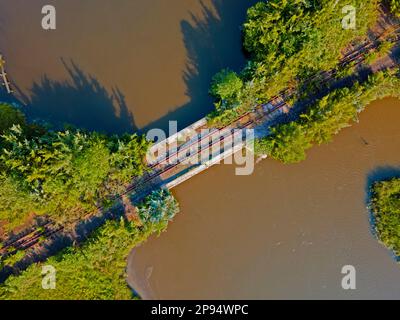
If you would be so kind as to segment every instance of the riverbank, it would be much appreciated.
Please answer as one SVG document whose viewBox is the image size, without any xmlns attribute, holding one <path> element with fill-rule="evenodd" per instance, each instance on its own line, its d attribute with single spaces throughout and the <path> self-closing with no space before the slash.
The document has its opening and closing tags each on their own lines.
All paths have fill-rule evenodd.
<svg viewBox="0 0 400 320">
<path fill-rule="evenodd" d="M 132 290 L 140 299 L 145 300 L 153 300 L 158 299 L 151 287 L 149 283 L 149 279 L 151 278 L 152 272 L 152 268 L 148 267 L 144 270 L 137 271 L 134 266 L 135 265 L 136 247 L 130 253 L 127 260 L 127 270 L 131 271 L 129 272 L 126 280 L 129 286 Z M 140 275 L 142 274 L 146 275 L 143 277 Z"/>
</svg>

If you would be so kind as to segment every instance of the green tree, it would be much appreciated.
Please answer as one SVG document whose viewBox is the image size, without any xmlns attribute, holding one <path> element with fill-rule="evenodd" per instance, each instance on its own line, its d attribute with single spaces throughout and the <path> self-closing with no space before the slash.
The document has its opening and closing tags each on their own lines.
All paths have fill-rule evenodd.
<svg viewBox="0 0 400 320">
<path fill-rule="evenodd" d="M 364 17 L 357 20 L 357 28 L 344 31 L 341 21 L 343 17 L 341 10 L 344 6 L 349 5 L 348 1 L 344 0 L 333 1 L 329 0 L 271 0 L 258 3 L 248 10 L 247 19 L 243 26 L 243 40 L 245 49 L 250 53 L 251 59 L 238 77 L 242 80 L 242 85 L 232 86 L 227 86 L 228 90 L 222 90 L 222 96 L 218 91 L 216 84 L 225 83 L 226 72 L 217 75 L 211 86 L 211 92 L 216 99 L 216 110 L 208 116 L 209 126 L 222 126 L 230 124 L 234 119 L 234 115 L 240 115 L 250 110 L 255 106 L 267 102 L 283 90 L 290 88 L 304 91 L 304 82 L 312 76 L 324 71 L 328 71 L 337 68 L 344 51 L 354 41 L 367 38 L 368 31 L 377 21 L 379 0 L 354 0 L 351 4 L 357 9 L 357 15 Z"/>
<path fill-rule="evenodd" d="M 336 89 L 313 104 L 309 106 L 308 111 L 300 115 L 299 119 L 286 124 L 279 125 L 271 129 L 270 135 L 265 138 L 256 139 L 255 146 L 256 153 L 261 154 L 266 154 L 277 160 L 287 163 L 295 163 L 306 159 L 306 151 L 316 144 L 326 143 L 332 140 L 333 136 L 338 133 L 343 129 L 351 125 L 352 121 L 357 120 L 358 113 L 364 110 L 367 105 L 375 100 L 387 97 L 400 97 L 400 80 L 397 76 L 398 70 L 391 71 L 383 71 L 370 76 L 366 82 L 354 84 L 351 88 Z"/>
<path fill-rule="evenodd" d="M 382 181 L 374 183 L 371 187 L 372 195 L 370 204 L 370 207 L 374 216 L 374 226 L 378 240 L 395 253 L 397 257 L 400 257 L 400 179 L 395 178 L 387 181 Z"/>
<path fill-rule="evenodd" d="M 24 114 L 22 112 L 15 108 L 10 105 L 4 103 L 0 103 L 0 135 L 4 134 L 4 133 L 14 125 L 19 125 L 23 127 L 25 126 L 26 122 Z"/>
<path fill-rule="evenodd" d="M 256 139 L 255 144 L 255 152 L 258 154 L 266 154 L 270 155 L 275 159 L 283 162 L 284 163 L 296 163 L 305 160 L 306 156 L 306 150 L 312 147 L 312 142 L 304 127 L 292 121 L 291 123 L 273 128 L 270 137 L 266 139 Z"/>
<path fill-rule="evenodd" d="M 221 100 L 231 101 L 231 102 L 235 100 L 238 96 L 238 94 L 243 87 L 243 83 L 239 76 L 234 72 L 227 69 L 224 69 L 213 77 L 210 93 L 215 97 Z"/>
<path fill-rule="evenodd" d="M 389 0 L 389 5 L 390 9 L 396 16 L 400 17 L 400 0 Z"/>
<path fill-rule="evenodd" d="M 12 198 L 14 202 L 10 203 L 6 197 L 0 197 L 0 220 L 9 222 L 6 229 L 14 228 L 17 221 L 22 221 L 33 212 L 37 215 L 45 213 L 56 222 L 66 224 L 79 219 L 96 210 L 98 206 L 103 204 L 111 205 L 113 198 L 124 191 L 132 178 L 142 175 L 147 168 L 144 160 L 149 144 L 143 136 L 131 135 L 108 137 L 94 132 L 90 133 L 74 129 L 63 131 L 47 131 L 42 128 L 38 129 L 29 123 L 23 126 L 14 125 L 2 135 L 2 147 L 0 151 L 0 169 L 3 179 L 8 183 L 0 190 L 0 194 L 8 194 L 13 190 L 19 190 Z M 14 110 L 12 106 L 5 106 L 4 110 L 10 113 Z M 26 206 L 26 200 L 33 201 L 36 205 Z M 18 110 L 17 115 L 21 115 Z"/>
<path fill-rule="evenodd" d="M 19 183 L 17 179 L 7 176 L 3 172 L 0 176 L 0 221 L 6 222 L 6 229 L 11 230 L 25 223 L 31 213 L 42 214 L 45 212 L 39 210 L 37 198 L 22 186 Z"/>
</svg>

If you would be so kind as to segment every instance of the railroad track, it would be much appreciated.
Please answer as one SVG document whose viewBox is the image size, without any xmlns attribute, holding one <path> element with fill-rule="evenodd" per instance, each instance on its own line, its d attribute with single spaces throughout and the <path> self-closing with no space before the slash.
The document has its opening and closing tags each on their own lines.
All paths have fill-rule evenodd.
<svg viewBox="0 0 400 320">
<path fill-rule="evenodd" d="M 148 167 L 152 170 L 159 168 L 143 180 L 133 177 L 133 183 L 121 194 L 112 198 L 111 201 L 117 201 L 128 194 L 135 191 L 140 187 L 149 183 L 154 179 L 175 169 L 182 163 L 178 160 L 176 163 L 161 167 L 163 163 L 168 161 L 173 157 L 184 151 L 189 150 L 196 143 L 201 143 L 206 139 L 213 135 L 226 129 L 234 123 L 238 123 L 246 117 L 257 112 L 266 105 L 275 103 L 278 99 L 282 100 L 266 113 L 262 113 L 253 119 L 240 126 L 234 128 L 235 130 L 247 128 L 261 119 L 269 116 L 288 105 L 284 102 L 298 92 L 293 88 L 288 88 L 271 98 L 267 103 L 258 105 L 241 115 L 230 124 L 214 130 L 203 136 L 199 135 L 195 142 L 188 144 L 184 144 L 181 148 L 177 148 L 174 152 L 166 154 L 166 157 Z M 45 230 L 33 230 L 29 232 L 22 233 L 11 241 L 4 243 L 0 250 L 0 259 L 3 259 L 14 254 L 20 250 L 26 250 L 33 247 L 42 242 L 42 239 L 50 239 L 65 229 L 63 226 L 58 226 L 52 222 L 48 222 L 43 226 L 38 226 Z M 343 68 L 352 63 L 356 66 L 364 62 L 365 58 L 365 54 L 370 52 L 378 47 L 380 41 L 394 34 L 396 35 L 395 41 L 399 37 L 400 25 L 394 25 L 380 34 L 375 39 L 366 41 L 361 45 L 347 53 L 338 64 L 339 68 Z M 335 69 L 318 73 L 308 79 L 305 84 L 310 83 L 321 76 L 325 76 L 322 83 L 329 81 L 334 77 L 338 70 Z M 208 143 L 210 148 L 232 134 L 233 128 L 223 135 L 222 135 L 218 141 L 212 141 Z M 97 210 L 102 211 L 106 208 L 101 206 L 97 206 Z M 190 157 L 198 156 L 201 151 L 198 150 L 196 154 Z M 81 221 L 78 219 L 70 223 Z"/>
<path fill-rule="evenodd" d="M 374 49 L 379 45 L 377 42 L 386 37 L 399 31 L 400 31 L 400 26 L 399 25 L 392 27 L 392 30 L 386 30 L 375 38 L 374 40 L 368 40 L 362 45 L 346 54 L 339 64 L 339 67 L 344 67 L 349 64 L 355 62 L 354 66 L 361 64 L 364 60 L 364 54 Z M 232 124 L 241 120 L 250 114 L 256 112 L 258 108 L 262 108 L 265 104 L 261 104 L 250 110 L 245 113 L 228 125 L 210 132 L 203 136 L 201 136 L 192 143 L 183 145 L 182 148 L 178 148 L 171 153 L 168 153 L 166 157 L 155 163 L 150 166 L 150 169 L 154 169 L 162 164 L 162 162 L 168 162 L 173 157 L 186 150 L 190 149 L 195 144 L 203 142 L 203 141 L 216 133 L 216 132 L 224 130 Z M 267 104 L 272 102 L 280 98 L 286 100 L 292 96 L 296 90 L 294 89 L 287 89 L 282 92 L 270 100 Z M 321 75 L 325 75 L 329 76 L 323 80 L 326 82 L 332 79 L 337 72 L 337 69 L 326 72 L 322 72 L 315 75 L 308 80 L 309 83 Z M 130 185 L 125 194 L 135 190 L 133 185 Z M 163 174 L 166 171 L 162 171 L 159 175 Z M 138 182 L 144 183 L 142 181 L 135 181 Z M 116 196 L 115 200 L 119 198 Z M 145 184 L 148 180 L 145 180 Z"/>
</svg>

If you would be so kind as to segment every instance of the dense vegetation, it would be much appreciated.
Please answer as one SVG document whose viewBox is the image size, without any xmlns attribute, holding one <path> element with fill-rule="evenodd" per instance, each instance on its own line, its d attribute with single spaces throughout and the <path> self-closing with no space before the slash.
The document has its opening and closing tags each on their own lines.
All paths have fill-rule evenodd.
<svg viewBox="0 0 400 320">
<path fill-rule="evenodd" d="M 0 221 L 8 232 L 26 222 L 34 215 L 47 215 L 54 221 L 64 224 L 80 218 L 100 206 L 110 206 L 113 196 L 120 194 L 133 176 L 139 176 L 146 170 L 143 161 L 149 143 L 142 137 L 131 135 L 109 137 L 101 134 L 72 129 L 56 132 L 27 122 L 22 112 L 10 105 L 0 104 Z M 215 75 L 209 92 L 215 97 L 216 110 L 208 116 L 210 125 L 223 126 L 258 104 L 266 102 L 286 87 L 301 88 L 305 79 L 321 71 L 336 68 L 345 47 L 354 41 L 363 38 L 376 20 L 378 0 L 352 0 L 351 5 L 357 9 L 357 25 L 355 29 L 342 29 L 342 8 L 350 4 L 344 0 L 268 0 L 249 8 L 247 20 L 243 27 L 244 47 L 251 57 L 241 74 L 225 69 Z M 160 190 L 152 193 L 133 211 L 134 219 L 108 222 L 98 230 L 81 246 L 72 247 L 40 264 L 33 265 L 20 275 L 10 277 L 0 288 L 0 299 L 131 299 L 132 293 L 125 281 L 126 258 L 131 248 L 143 242 L 152 234 L 163 232 L 179 210 L 177 202 L 168 191 Z M 270 136 L 256 141 L 256 151 L 287 163 L 297 162 L 305 159 L 307 150 L 314 145 L 329 142 L 332 136 L 355 121 L 359 112 L 373 100 L 389 96 L 400 96 L 400 81 L 395 72 L 386 71 L 372 75 L 365 83 L 357 83 L 350 88 L 337 89 L 307 108 L 298 120 L 272 128 Z M 399 205 L 400 181 L 394 181 L 375 184 L 372 206 L 377 219 L 377 232 L 382 242 L 399 254 Z M 42 272 L 43 265 L 52 265 L 57 271 L 57 286 L 55 290 L 42 290 Z M 381 48 L 367 59 L 370 63 L 385 54 L 392 48 L 384 43 Z M 389 0 L 394 13 L 399 13 L 399 0 Z M 350 68 L 341 72 L 347 74 L 354 71 Z M 13 257 L 7 263 L 16 262 L 17 258 Z"/>
<path fill-rule="evenodd" d="M 332 1 L 328 0 L 271 0 L 258 3 L 248 10 L 248 17 L 244 27 L 244 47 L 249 53 L 251 58 L 244 70 L 239 75 L 229 70 L 224 70 L 216 75 L 213 80 L 210 92 L 216 99 L 216 110 L 207 117 L 211 126 L 222 126 L 228 124 L 238 116 L 256 105 L 267 101 L 287 87 L 297 88 L 306 79 L 320 71 L 329 70 L 336 67 L 342 55 L 343 49 L 352 42 L 366 36 L 368 30 L 377 20 L 377 12 L 378 0 L 353 0 L 350 4 L 355 7 L 357 14 L 357 24 L 355 29 L 343 29 L 342 20 L 345 16 L 341 10 L 350 3 L 345 0 Z"/>
<path fill-rule="evenodd" d="M 322 144 L 330 141 L 334 135 L 344 128 L 350 126 L 351 122 L 357 120 L 357 115 L 372 101 L 386 97 L 400 97 L 400 80 L 397 75 L 398 70 L 382 71 L 370 76 L 368 80 L 362 84 L 357 83 L 350 88 L 337 89 L 308 107 L 308 111 L 300 116 L 299 120 L 273 127 L 269 136 L 265 138 L 256 140 L 255 147 L 257 154 L 267 154 L 273 158 L 281 161 L 285 163 L 293 163 L 301 161 L 306 158 L 306 151 L 311 148 L 314 144 Z"/>
<path fill-rule="evenodd" d="M 12 106 L 0 104 L 0 161 L 0 222 L 6 222 L 5 228 L 8 231 L 26 222 L 30 216 L 47 214 L 54 222 L 65 223 L 78 219 L 100 206 L 109 205 L 112 197 L 122 192 L 133 176 L 139 176 L 145 171 L 144 157 L 148 148 L 148 143 L 145 138 L 134 135 L 115 136 L 110 137 L 93 132 L 84 132 L 74 129 L 57 132 L 26 123 L 24 116 L 21 112 Z"/>
<path fill-rule="evenodd" d="M 370 206 L 374 217 L 374 225 L 377 237 L 383 244 L 395 253 L 397 257 L 400 257 L 400 179 L 393 179 L 388 181 L 376 182 L 372 187 L 372 194 Z"/>
<path fill-rule="evenodd" d="M 400 0 L 388 0 L 391 11 L 398 17 L 400 17 Z"/>
<path fill-rule="evenodd" d="M 10 277 L 0 288 L 0 299 L 69 299 L 73 300 L 114 299 L 129 299 L 133 297 L 131 290 L 127 287 L 125 276 L 126 259 L 131 249 L 147 239 L 152 233 L 159 234 L 166 229 L 167 225 L 179 211 L 178 203 L 168 191 L 164 190 L 153 191 L 137 209 L 140 216 L 140 226 L 132 222 L 122 221 L 109 221 L 102 227 L 81 247 L 72 247 L 40 264 L 33 265 L 20 275 Z M 56 270 L 56 290 L 43 290 L 41 270 L 44 265 L 52 265 Z"/>
<path fill-rule="evenodd" d="M 142 175 L 146 167 L 143 161 L 149 145 L 145 138 L 134 135 L 114 136 L 110 137 L 94 132 L 84 132 L 76 129 L 72 129 L 56 132 L 34 124 L 27 123 L 24 114 L 15 106 L 0 103 L 0 221 L 8 232 L 25 223 L 34 216 L 46 215 L 53 221 L 64 225 L 80 219 L 100 206 L 111 205 L 114 196 L 120 194 L 131 181 L 132 177 Z M 164 230 L 179 210 L 177 202 L 167 190 L 158 190 L 149 195 L 137 208 L 133 207 L 128 198 L 124 197 L 124 206 L 128 211 L 125 220 L 108 222 L 98 230 L 81 247 L 72 247 L 40 264 L 33 265 L 20 275 L 11 277 L 0 288 L 0 298 L 5 299 L 127 299 L 132 298 L 132 293 L 126 283 L 124 269 L 128 253 L 132 248 L 146 240 L 153 233 L 158 234 Z M 52 265 L 57 271 L 57 290 L 44 290 L 41 286 L 43 265 Z M 0 262 L 0 267 L 14 264 L 26 254 L 22 251 Z"/>
</svg>

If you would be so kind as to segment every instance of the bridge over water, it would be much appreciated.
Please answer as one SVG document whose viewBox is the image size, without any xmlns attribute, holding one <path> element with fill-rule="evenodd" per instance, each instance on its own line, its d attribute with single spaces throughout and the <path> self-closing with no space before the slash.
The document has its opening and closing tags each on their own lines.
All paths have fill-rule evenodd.
<svg viewBox="0 0 400 320">
<path fill-rule="evenodd" d="M 166 188 L 171 189 L 182 183 L 188 179 L 214 165 L 219 164 L 244 148 L 249 146 L 250 139 L 266 135 L 268 125 L 279 116 L 289 112 L 290 107 L 280 95 L 266 104 L 260 105 L 240 117 L 234 122 L 222 128 L 209 128 L 206 119 L 204 118 L 176 133 L 164 140 L 156 143 L 150 148 L 149 153 L 153 157 L 148 160 L 149 171 L 140 178 L 133 181 L 127 191 L 132 194 L 132 201 L 138 202 L 153 190 L 159 188 Z"/>
<path fill-rule="evenodd" d="M 291 106 L 286 103 L 296 92 L 292 89 L 288 88 L 272 99 L 268 103 L 256 106 L 228 126 L 217 129 L 208 128 L 206 119 L 204 118 L 189 126 L 166 139 L 156 144 L 151 148 L 150 153 L 155 155 L 154 159 L 149 161 L 149 171 L 142 177 L 134 180 L 126 192 L 132 194 L 132 200 L 137 203 L 152 190 L 159 188 L 166 188 L 171 189 L 182 183 L 188 179 L 212 166 L 221 162 L 246 146 L 246 141 L 235 135 L 235 130 L 244 129 L 254 129 L 255 137 L 262 137 L 268 135 L 270 127 L 279 116 L 289 113 Z M 338 66 L 343 68 L 351 64 L 356 67 L 363 63 L 367 54 L 377 48 L 382 40 L 390 37 L 395 43 L 399 36 L 400 29 L 397 21 L 392 19 L 382 6 L 380 9 L 381 13 L 374 31 L 370 33 L 369 39 L 362 43 L 350 45 L 345 51 Z M 335 81 L 337 69 L 320 72 L 307 81 L 311 82 L 317 80 L 321 83 Z M 395 62 L 391 58 L 378 64 L 372 68 L 372 72 L 394 66 Z M 190 160 L 197 157 L 202 160 L 190 165 Z M 206 156 L 202 157 L 203 152 Z"/>
</svg>

